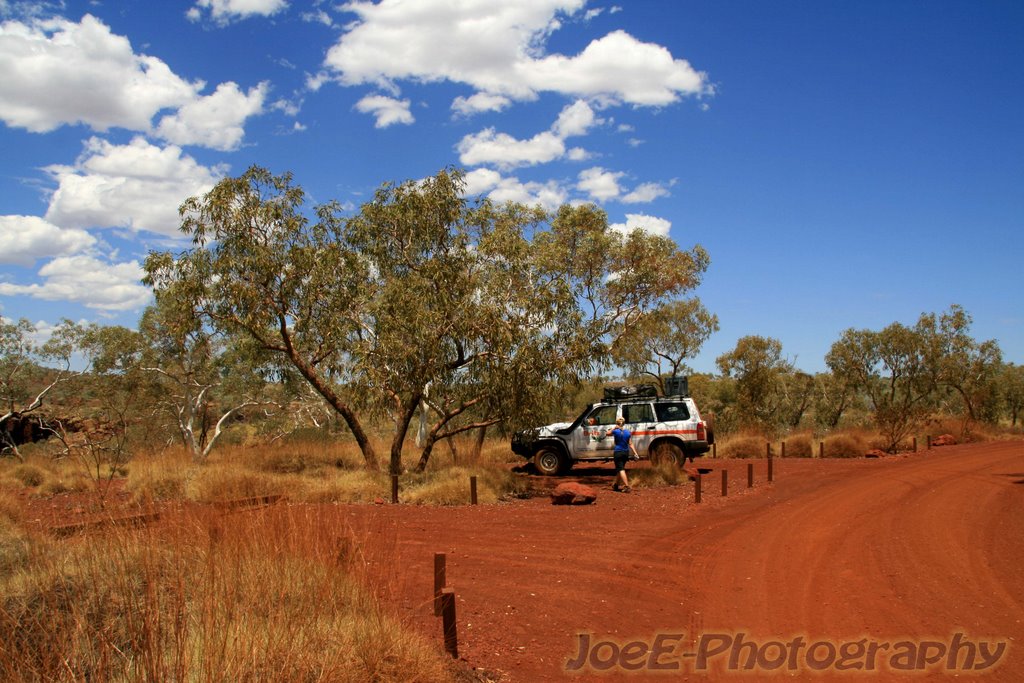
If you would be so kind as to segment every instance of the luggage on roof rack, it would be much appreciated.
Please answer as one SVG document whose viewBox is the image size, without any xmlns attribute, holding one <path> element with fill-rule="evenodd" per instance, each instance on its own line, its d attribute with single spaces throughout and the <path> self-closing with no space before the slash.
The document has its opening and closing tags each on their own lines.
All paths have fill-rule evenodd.
<svg viewBox="0 0 1024 683">
<path fill-rule="evenodd" d="M 674 376 L 665 378 L 664 383 L 666 396 L 689 396 L 688 381 L 688 376 Z"/>
<path fill-rule="evenodd" d="M 615 387 L 604 387 L 604 401 L 617 401 L 644 398 L 657 398 L 657 387 L 652 384 L 640 384 Z"/>
</svg>

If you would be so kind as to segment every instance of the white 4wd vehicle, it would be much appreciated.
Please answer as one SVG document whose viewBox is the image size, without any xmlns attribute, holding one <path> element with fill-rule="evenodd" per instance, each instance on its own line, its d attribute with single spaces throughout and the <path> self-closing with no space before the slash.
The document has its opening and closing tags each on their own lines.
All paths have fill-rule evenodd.
<svg viewBox="0 0 1024 683">
<path fill-rule="evenodd" d="M 714 441 L 711 426 L 702 419 L 693 398 L 680 395 L 666 397 L 627 395 L 620 398 L 610 398 L 589 406 L 571 423 L 557 423 L 516 433 L 511 444 L 513 452 L 533 461 L 537 469 L 544 475 L 565 473 L 577 462 L 603 462 L 613 459 L 614 438 L 607 434 L 621 415 L 632 434 L 632 442 L 641 458 L 646 456 L 654 462 L 682 466 L 686 458 L 692 459 L 706 453 Z"/>
</svg>

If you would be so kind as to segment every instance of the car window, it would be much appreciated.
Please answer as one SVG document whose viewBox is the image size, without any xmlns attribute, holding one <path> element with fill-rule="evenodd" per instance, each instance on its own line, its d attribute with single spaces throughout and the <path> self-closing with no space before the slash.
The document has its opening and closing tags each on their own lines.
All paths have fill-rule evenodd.
<svg viewBox="0 0 1024 683">
<path fill-rule="evenodd" d="M 641 423 L 654 421 L 654 414 L 650 404 L 638 404 L 636 405 L 627 405 L 623 407 L 623 416 L 626 423 Z"/>
<path fill-rule="evenodd" d="M 690 416 L 687 407 L 685 403 L 656 403 L 655 408 L 659 422 L 680 421 L 688 420 Z"/>
<path fill-rule="evenodd" d="M 617 406 L 612 405 L 610 406 L 604 406 L 596 408 L 589 416 L 587 422 L 592 425 L 610 425 L 614 424 L 617 416 Z"/>
</svg>

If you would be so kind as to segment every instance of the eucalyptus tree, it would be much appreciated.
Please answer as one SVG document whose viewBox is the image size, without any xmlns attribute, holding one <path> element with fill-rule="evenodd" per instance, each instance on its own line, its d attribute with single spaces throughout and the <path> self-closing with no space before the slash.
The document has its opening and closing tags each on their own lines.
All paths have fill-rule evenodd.
<svg viewBox="0 0 1024 683">
<path fill-rule="evenodd" d="M 1002 361 L 1001 350 L 995 340 L 977 341 L 969 334 L 973 319 L 960 305 L 952 305 L 949 310 L 938 316 L 931 314 L 922 315 L 919 326 L 928 346 L 938 383 L 954 391 L 960 400 L 966 421 L 982 420 L 992 422 L 998 419 L 999 390 L 998 382 Z"/>
<path fill-rule="evenodd" d="M 356 215 L 344 219 L 336 202 L 316 207 L 310 217 L 304 211 L 305 196 L 288 175 L 275 176 L 254 167 L 239 178 L 222 180 L 209 194 L 188 200 L 182 207 L 183 231 L 193 236 L 194 247 L 180 255 L 154 254 L 147 260 L 147 280 L 159 293 L 173 287 L 195 288 L 202 315 L 215 327 L 248 335 L 259 348 L 284 356 L 348 424 L 371 469 L 379 465 L 363 424 L 366 417 L 386 413 L 393 421 L 389 467 L 399 473 L 402 450 L 414 413 L 427 404 L 431 423 L 418 465 L 425 468 L 435 442 L 461 432 L 522 418 L 538 407 L 549 388 L 569 385 L 592 369 L 608 365 L 611 350 L 654 307 L 696 285 L 707 266 L 707 254 L 698 246 L 685 253 L 669 239 L 635 231 L 626 237 L 610 229 L 606 215 L 594 206 L 562 207 L 554 216 L 520 205 L 466 200 L 462 172 L 449 169 L 425 180 L 383 185 Z"/>
<path fill-rule="evenodd" d="M 46 342 L 41 344 L 36 341 L 37 328 L 25 318 L 16 322 L 0 318 L 0 454 L 10 453 L 20 458 L 17 446 L 18 438 L 12 433 L 17 428 L 24 429 L 31 419 L 57 391 L 58 387 L 72 379 L 76 373 L 70 371 L 78 327 L 66 318 L 57 325 Z"/>
<path fill-rule="evenodd" d="M 721 355 L 716 360 L 716 364 L 723 375 L 736 378 L 736 397 L 735 410 L 740 424 L 752 424 L 772 429 L 783 422 L 787 388 L 783 378 L 794 370 L 792 364 L 782 356 L 782 343 L 777 339 L 755 335 L 740 337 L 732 350 Z"/>
<path fill-rule="evenodd" d="M 283 356 L 345 421 L 361 449 L 368 468 L 378 468 L 377 455 L 353 405 L 353 394 L 345 391 L 344 381 L 352 376 L 352 351 L 356 339 L 362 290 L 369 275 L 366 265 L 345 245 L 340 207 L 335 201 L 314 208 L 312 217 L 304 213 L 306 198 L 302 188 L 293 185 L 291 174 L 275 176 L 265 169 L 252 167 L 239 177 L 222 179 L 209 193 L 188 199 L 181 207 L 182 231 L 192 237 L 193 247 L 177 255 L 166 252 L 150 254 L 145 263 L 146 281 L 156 292 L 187 291 L 204 323 L 228 334 L 247 335 L 258 349 Z"/>
<path fill-rule="evenodd" d="M 686 360 L 695 357 L 709 337 L 720 328 L 717 316 L 709 312 L 698 299 L 696 297 L 671 301 L 655 309 L 641 321 L 634 333 L 626 336 L 614 349 L 615 358 L 632 376 L 651 377 L 664 392 L 664 377 L 677 377 L 686 372 Z"/>
<path fill-rule="evenodd" d="M 933 355 L 926 338 L 927 320 L 922 320 L 913 328 L 895 322 L 880 331 L 847 329 L 832 346 L 826 357 L 826 363 L 838 380 L 845 382 L 866 394 L 870 402 L 876 425 L 887 441 L 887 450 L 892 451 L 924 421 L 932 411 L 932 399 L 938 377 Z"/>
</svg>

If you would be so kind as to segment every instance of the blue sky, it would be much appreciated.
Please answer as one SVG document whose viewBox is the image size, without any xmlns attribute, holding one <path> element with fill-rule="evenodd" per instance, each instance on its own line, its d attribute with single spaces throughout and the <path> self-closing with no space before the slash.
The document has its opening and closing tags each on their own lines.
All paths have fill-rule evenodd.
<svg viewBox="0 0 1024 683">
<path fill-rule="evenodd" d="M 342 3 L 263 0 L 0 2 L 0 315 L 36 321 L 43 331 L 61 318 L 134 326 L 149 294 L 137 281 L 147 250 L 178 247 L 176 208 L 184 198 L 254 164 L 292 173 L 313 198 L 359 206 L 381 182 L 423 177 L 449 165 L 464 167 L 473 192 L 549 206 L 569 201 L 596 201 L 623 230 L 637 226 L 671 235 L 682 247 L 704 244 L 713 262 L 698 294 L 722 325 L 692 366 L 713 371 L 715 358 L 747 333 L 777 337 L 799 368 L 821 371 L 828 348 L 847 327 L 876 329 L 960 304 L 973 316 L 976 339 L 997 339 L 1007 360 L 1024 363 L 1024 236 L 1024 3 L 987 2 L 710 2 L 542 0 L 517 2 L 417 0 Z"/>
</svg>

